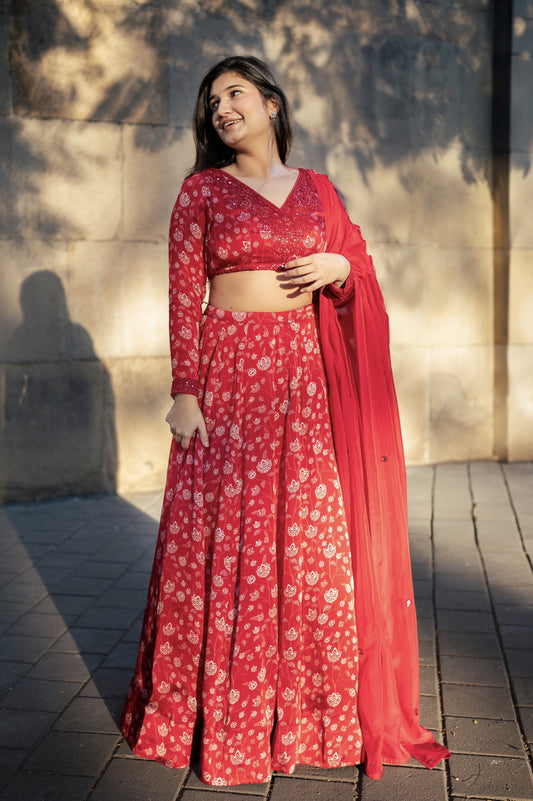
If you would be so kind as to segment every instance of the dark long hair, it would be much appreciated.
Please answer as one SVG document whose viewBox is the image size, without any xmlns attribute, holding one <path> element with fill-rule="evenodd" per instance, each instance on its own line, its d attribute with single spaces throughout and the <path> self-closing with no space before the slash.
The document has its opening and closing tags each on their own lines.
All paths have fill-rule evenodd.
<svg viewBox="0 0 533 801">
<path fill-rule="evenodd" d="M 266 101 L 274 98 L 278 105 L 278 110 L 274 126 L 277 146 L 281 161 L 285 164 L 292 142 L 292 128 L 289 116 L 288 102 L 282 89 L 276 84 L 275 79 L 268 65 L 254 56 L 233 56 L 224 59 L 209 70 L 201 82 L 193 117 L 193 132 L 196 148 L 196 159 L 193 168 L 189 171 L 188 176 L 210 167 L 225 167 L 235 160 L 235 151 L 223 143 L 212 124 L 212 113 L 209 104 L 212 83 L 221 75 L 228 72 L 235 72 L 255 86 Z"/>
</svg>

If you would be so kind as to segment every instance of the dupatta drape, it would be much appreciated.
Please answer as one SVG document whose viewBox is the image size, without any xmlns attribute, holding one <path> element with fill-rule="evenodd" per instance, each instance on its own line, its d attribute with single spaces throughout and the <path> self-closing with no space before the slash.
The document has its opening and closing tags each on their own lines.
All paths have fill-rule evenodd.
<svg viewBox="0 0 533 801">
<path fill-rule="evenodd" d="M 383 775 L 383 763 L 404 764 L 411 755 L 430 769 L 449 754 L 419 722 L 419 675 L 417 629 L 408 541 L 405 463 L 397 404 L 390 360 L 388 318 L 373 266 L 358 227 L 351 222 L 334 187 L 326 176 L 311 172 L 325 212 L 328 251 L 343 254 L 350 262 L 355 275 L 355 295 L 348 303 L 338 308 L 328 294 L 320 293 L 317 300 L 320 337 L 327 379 L 334 441 L 350 534 L 355 582 L 356 617 L 360 649 L 359 707 L 367 776 L 377 779 Z"/>
</svg>

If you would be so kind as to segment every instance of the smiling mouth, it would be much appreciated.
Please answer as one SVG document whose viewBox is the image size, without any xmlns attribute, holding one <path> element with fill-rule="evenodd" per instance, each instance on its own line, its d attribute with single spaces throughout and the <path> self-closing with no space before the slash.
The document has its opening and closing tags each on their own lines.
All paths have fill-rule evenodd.
<svg viewBox="0 0 533 801">
<path fill-rule="evenodd" d="M 240 121 L 242 120 L 238 119 L 236 120 L 232 120 L 228 121 L 222 125 L 222 130 L 226 130 L 231 127 L 237 123 L 242 122 Z"/>
</svg>

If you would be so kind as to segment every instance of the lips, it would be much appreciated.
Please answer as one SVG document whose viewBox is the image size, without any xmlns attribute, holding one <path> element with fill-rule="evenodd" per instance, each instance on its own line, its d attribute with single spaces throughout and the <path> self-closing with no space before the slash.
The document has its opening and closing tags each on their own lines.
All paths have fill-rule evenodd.
<svg viewBox="0 0 533 801">
<path fill-rule="evenodd" d="M 240 117 L 239 119 L 234 119 L 225 121 L 221 126 L 222 130 L 227 130 L 232 127 L 237 123 L 241 122 L 241 121 Z"/>
</svg>

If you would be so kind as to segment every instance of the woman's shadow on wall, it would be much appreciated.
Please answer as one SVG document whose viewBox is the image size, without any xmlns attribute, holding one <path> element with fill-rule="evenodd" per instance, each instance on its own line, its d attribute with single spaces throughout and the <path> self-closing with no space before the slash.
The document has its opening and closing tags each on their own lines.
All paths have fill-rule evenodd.
<svg viewBox="0 0 533 801">
<path fill-rule="evenodd" d="M 2 460 L 0 493 L 6 501 L 21 501 L 52 497 L 116 491 L 117 451 L 114 399 L 109 372 L 97 356 L 88 332 L 70 319 L 64 287 L 60 278 L 52 271 L 42 270 L 31 274 L 21 285 L 20 298 L 23 320 L 13 333 L 6 348 L 3 423 L 4 456 Z"/>
</svg>

